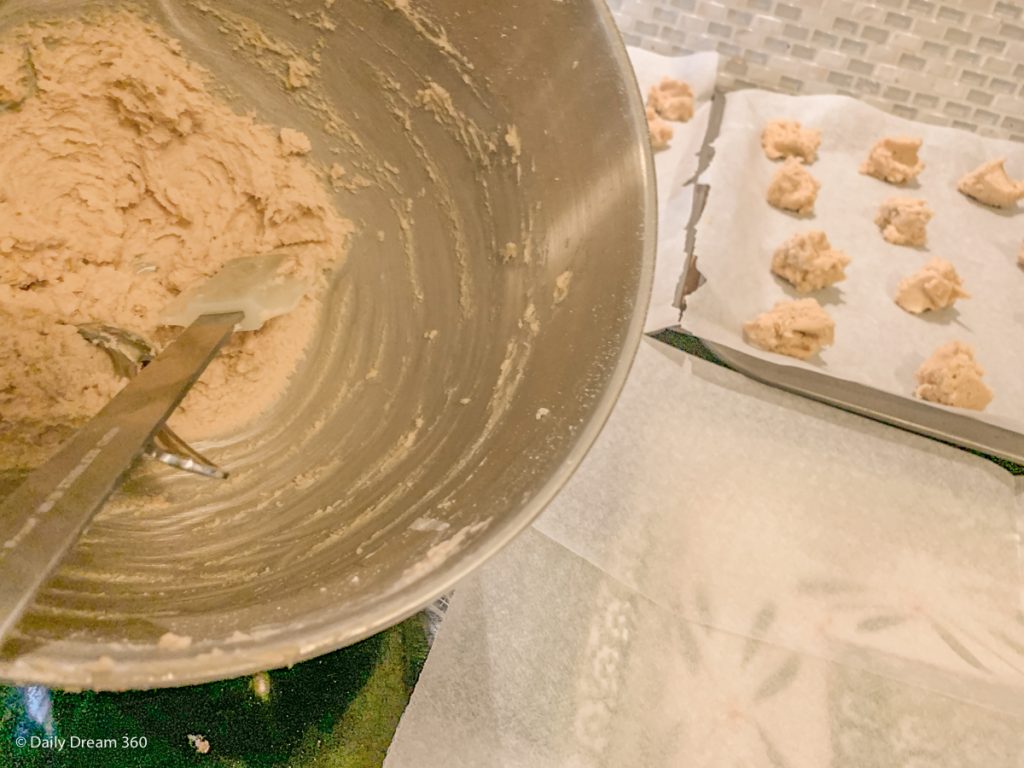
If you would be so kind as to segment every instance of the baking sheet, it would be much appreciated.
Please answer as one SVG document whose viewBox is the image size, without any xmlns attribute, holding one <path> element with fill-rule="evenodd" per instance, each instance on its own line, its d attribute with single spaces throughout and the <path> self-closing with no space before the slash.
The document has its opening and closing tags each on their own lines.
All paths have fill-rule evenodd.
<svg viewBox="0 0 1024 768">
<path fill-rule="evenodd" d="M 983 138 L 958 130 L 924 125 L 892 116 L 859 101 L 842 96 L 791 96 L 752 90 L 729 93 L 713 162 L 700 181 L 711 186 L 707 206 L 697 227 L 696 252 L 706 283 L 688 298 L 682 325 L 693 334 L 774 363 L 804 367 L 910 398 L 916 369 L 939 346 L 956 338 L 972 345 L 996 396 L 985 412 L 958 411 L 1019 432 L 1024 432 L 1024 274 L 1016 262 L 1024 232 L 1024 211 L 1000 212 L 972 202 L 956 191 L 957 179 L 992 157 L 1007 156 L 1010 176 L 1024 177 L 1024 148 L 1019 144 Z M 782 300 L 799 295 L 769 272 L 772 251 L 793 233 L 818 228 L 824 230 L 833 244 L 852 257 L 845 281 L 816 295 L 836 322 L 836 342 L 815 360 L 804 362 L 752 348 L 742 339 L 742 323 Z M 793 118 L 823 133 L 818 160 L 808 168 L 822 184 L 813 217 L 796 217 L 769 206 L 763 196 L 777 165 L 765 159 L 759 143 L 763 124 L 775 118 Z M 973 299 L 960 301 L 954 309 L 914 317 L 893 303 L 897 283 L 937 255 L 954 263 Z M 877 139 L 895 134 L 923 137 L 921 156 L 927 166 L 916 183 L 900 188 L 856 172 Z M 936 215 L 928 226 L 929 246 L 921 250 L 886 243 L 873 222 L 879 204 L 888 197 L 917 197 L 927 200 Z"/>
<path fill-rule="evenodd" d="M 658 246 L 653 292 L 644 331 L 653 332 L 678 324 L 680 315 L 677 299 L 685 257 L 685 226 L 692 208 L 693 178 L 697 170 L 697 157 L 706 135 L 711 99 L 713 95 L 719 62 L 719 55 L 713 52 L 671 57 L 636 48 L 629 48 L 628 53 L 634 68 L 641 94 L 646 101 L 648 90 L 666 75 L 684 81 L 690 85 L 695 97 L 695 114 L 687 123 L 671 122 L 675 134 L 667 149 L 654 153 L 658 206 Z"/>
</svg>

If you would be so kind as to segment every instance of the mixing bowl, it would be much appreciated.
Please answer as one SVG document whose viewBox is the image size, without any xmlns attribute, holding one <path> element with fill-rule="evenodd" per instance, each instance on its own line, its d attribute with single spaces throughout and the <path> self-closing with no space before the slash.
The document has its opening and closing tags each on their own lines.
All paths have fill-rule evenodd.
<svg viewBox="0 0 1024 768">
<path fill-rule="evenodd" d="M 652 169 L 641 106 L 625 51 L 601 0 L 512 0 L 500 3 L 466 3 L 461 0 L 339 0 L 259 2 L 163 0 L 139 6 L 181 40 L 188 55 L 211 71 L 240 109 L 254 109 L 262 120 L 306 131 L 323 163 L 340 163 L 338 208 L 358 226 L 347 261 L 334 280 L 315 342 L 282 402 L 241 435 L 197 446 L 234 474 L 225 482 L 202 480 L 153 464 L 142 465 L 97 519 L 0 652 L 0 679 L 70 688 L 121 689 L 191 684 L 290 664 L 365 638 L 412 613 L 446 591 L 523 529 L 557 493 L 596 437 L 624 382 L 639 338 L 653 270 L 655 238 Z M 78 12 L 92 3 L 9 0 L 2 7 L 4 25 L 34 14 Z"/>
</svg>

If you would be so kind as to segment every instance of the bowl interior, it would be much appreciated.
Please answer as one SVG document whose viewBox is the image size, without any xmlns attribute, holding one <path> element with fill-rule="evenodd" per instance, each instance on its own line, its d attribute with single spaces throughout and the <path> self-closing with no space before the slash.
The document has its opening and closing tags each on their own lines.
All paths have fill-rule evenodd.
<svg viewBox="0 0 1024 768">
<path fill-rule="evenodd" d="M 357 225 L 347 261 L 333 281 L 315 343 L 283 400 L 242 435 L 198 446 L 234 474 L 222 484 L 179 475 L 159 465 L 143 464 L 97 519 L 0 653 L 0 678 L 66 687 L 123 688 L 189 684 L 283 665 L 348 644 L 399 620 L 444 591 L 529 523 L 568 477 L 599 430 L 623 382 L 639 338 L 653 262 L 653 187 L 643 118 L 625 53 L 601 0 L 471 4 L 454 0 L 270 3 L 166 0 L 141 5 L 224 85 L 226 96 L 269 123 L 301 129 L 312 138 L 319 161 L 344 165 L 351 188 L 338 191 L 338 208 Z M 77 12 L 96 3 L 19 1 L 5 3 L 3 24 L 31 14 Z M 279 85 L 296 56 L 315 65 L 310 86 L 290 91 Z M 186 648 L 157 647 L 166 631 L 192 639 Z"/>
</svg>

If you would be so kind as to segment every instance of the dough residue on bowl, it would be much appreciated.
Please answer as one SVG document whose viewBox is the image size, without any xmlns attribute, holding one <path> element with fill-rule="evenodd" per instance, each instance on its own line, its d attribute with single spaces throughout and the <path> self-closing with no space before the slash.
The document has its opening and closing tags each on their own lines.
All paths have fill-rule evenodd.
<svg viewBox="0 0 1024 768">
<path fill-rule="evenodd" d="M 316 328 L 319 291 L 326 285 L 325 272 L 341 263 L 351 225 L 340 216 L 308 157 L 309 139 L 299 132 L 263 124 L 252 115 L 239 114 L 212 93 L 207 73 L 186 59 L 179 44 L 150 23 L 126 11 L 21 26 L 5 32 L 0 45 L 0 179 L 0 317 L 6 325 L 0 376 L 0 467 L 38 463 L 53 451 L 67 428 L 93 416 L 122 385 L 103 353 L 78 336 L 76 324 L 104 323 L 138 333 L 160 349 L 180 331 L 161 325 L 161 309 L 185 288 L 216 273 L 228 261 L 292 245 L 297 270 L 316 285 L 296 311 L 252 333 L 238 333 L 192 391 L 171 423 L 188 439 L 234 431 L 271 406 L 285 388 Z"/>
</svg>

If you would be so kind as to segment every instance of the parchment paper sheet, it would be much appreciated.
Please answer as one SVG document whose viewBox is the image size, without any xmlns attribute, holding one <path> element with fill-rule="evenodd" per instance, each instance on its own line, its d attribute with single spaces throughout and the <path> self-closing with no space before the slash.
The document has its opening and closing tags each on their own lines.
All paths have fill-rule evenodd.
<svg viewBox="0 0 1024 768">
<path fill-rule="evenodd" d="M 711 186 L 708 204 L 697 228 L 696 254 L 707 283 L 690 297 L 682 325 L 694 334 L 779 364 L 803 366 L 907 397 L 913 395 L 915 369 L 940 345 L 955 338 L 972 344 L 996 397 L 980 418 L 1024 433 L 1024 271 L 1016 263 L 1024 234 L 1024 209 L 1003 213 L 970 201 L 956 190 L 958 178 L 987 160 L 1006 155 L 1008 172 L 1015 178 L 1024 178 L 1024 145 L 979 137 L 963 131 L 920 124 L 892 116 L 856 100 L 839 96 L 791 96 L 751 90 L 728 94 L 722 130 L 705 180 Z M 781 300 L 798 296 L 769 272 L 772 251 L 793 233 L 810 229 L 824 229 L 833 245 L 852 257 L 845 282 L 816 295 L 836 322 L 836 344 L 808 363 L 758 350 L 742 340 L 742 323 Z M 819 159 L 808 169 L 822 183 L 813 218 L 799 218 L 770 207 L 763 198 L 777 164 L 766 159 L 759 144 L 763 124 L 774 118 L 791 118 L 822 131 Z M 935 255 L 954 263 L 973 299 L 960 301 L 954 309 L 915 317 L 905 312 L 892 301 L 899 279 L 918 270 Z M 923 136 L 921 156 L 927 166 L 916 184 L 901 188 L 858 173 L 858 168 L 877 139 L 895 135 Z M 927 250 L 887 244 L 873 222 L 880 202 L 890 197 L 925 198 L 936 215 L 929 225 Z"/>
<path fill-rule="evenodd" d="M 669 147 L 654 154 L 655 161 L 659 218 L 657 259 L 653 291 L 644 332 L 653 332 L 678 324 L 680 312 L 676 304 L 678 289 L 685 262 L 685 227 L 691 214 L 693 185 L 685 183 L 691 180 L 697 171 L 697 156 L 705 138 L 719 60 L 718 54 L 711 52 L 678 57 L 665 56 L 637 48 L 629 48 L 628 53 L 633 64 L 641 94 L 645 100 L 650 87 L 667 75 L 690 84 L 695 96 L 695 115 L 686 123 L 672 122 L 674 135 Z"/>
<path fill-rule="evenodd" d="M 1018 528 L 1022 486 L 996 465 L 939 444 L 791 396 L 645 339 L 625 391 L 601 437 L 575 476 L 534 527 L 458 587 L 386 763 L 388 767 L 654 768 L 684 765 L 810 768 L 910 765 L 1007 768 L 1024 762 L 1024 639 Z"/>
</svg>

